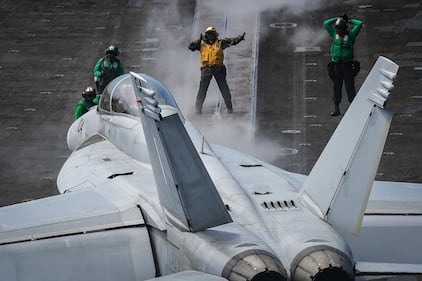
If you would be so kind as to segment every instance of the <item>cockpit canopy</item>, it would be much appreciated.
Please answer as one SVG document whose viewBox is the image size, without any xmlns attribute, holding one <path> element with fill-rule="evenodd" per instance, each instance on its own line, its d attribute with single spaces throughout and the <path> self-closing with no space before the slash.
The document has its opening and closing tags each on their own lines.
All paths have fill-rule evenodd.
<svg viewBox="0 0 422 281">
<path fill-rule="evenodd" d="M 98 108 L 99 114 L 127 114 L 132 116 L 139 117 L 139 110 L 133 82 L 130 74 L 125 74 L 116 78 L 107 85 L 101 96 Z M 145 80 L 141 87 L 149 89 L 155 93 L 155 99 L 158 100 L 160 108 L 168 106 L 173 108 L 181 115 L 180 111 L 173 97 L 165 86 L 153 78 L 145 74 L 138 74 Z"/>
</svg>

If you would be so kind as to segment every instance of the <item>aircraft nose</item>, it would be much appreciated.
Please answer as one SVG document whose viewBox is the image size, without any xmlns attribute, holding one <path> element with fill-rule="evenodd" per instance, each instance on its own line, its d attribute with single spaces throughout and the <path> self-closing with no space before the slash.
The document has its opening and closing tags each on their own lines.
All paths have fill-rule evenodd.
<svg viewBox="0 0 422 281">
<path fill-rule="evenodd" d="M 353 263 L 349 257 L 344 253 L 336 249 L 328 247 L 322 247 L 319 249 L 310 249 L 298 255 L 295 260 L 297 265 L 292 267 L 292 281 L 353 281 Z"/>
<path fill-rule="evenodd" d="M 271 254 L 262 250 L 249 250 L 238 254 L 231 258 L 224 268 L 222 276 L 231 281 L 240 280 L 263 281 L 287 281 L 287 275 L 286 271 L 279 260 Z"/>
</svg>

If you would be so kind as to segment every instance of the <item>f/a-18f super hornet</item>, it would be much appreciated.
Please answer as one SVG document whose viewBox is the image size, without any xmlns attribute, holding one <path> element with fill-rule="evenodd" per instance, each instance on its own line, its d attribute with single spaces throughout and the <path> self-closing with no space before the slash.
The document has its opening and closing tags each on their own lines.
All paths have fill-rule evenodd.
<svg viewBox="0 0 422 281">
<path fill-rule="evenodd" d="M 399 274 L 422 274 L 422 185 L 418 184 L 373 181 L 393 115 L 386 107 L 398 68 L 393 61 L 380 57 L 308 176 L 288 172 L 249 156 L 221 146 L 209 144 L 200 132 L 182 115 L 169 91 L 160 83 L 148 75 L 132 73 L 121 76 L 112 81 L 102 94 L 99 105 L 74 122 L 68 131 L 67 142 L 72 153 L 59 173 L 57 182 L 60 195 L 0 208 L 0 264 L 1 280 L 102 280 L 198 280 L 265 281 L 269 280 L 316 281 L 347 281 Z"/>
</svg>

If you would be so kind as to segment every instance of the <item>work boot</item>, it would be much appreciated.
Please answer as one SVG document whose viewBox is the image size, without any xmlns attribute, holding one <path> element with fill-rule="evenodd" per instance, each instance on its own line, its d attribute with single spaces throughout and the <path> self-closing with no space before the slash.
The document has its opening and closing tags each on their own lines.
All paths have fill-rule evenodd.
<svg viewBox="0 0 422 281">
<path fill-rule="evenodd" d="M 341 115 L 339 105 L 338 103 L 335 103 L 335 107 L 333 112 L 330 113 L 331 116 L 336 116 Z"/>
</svg>

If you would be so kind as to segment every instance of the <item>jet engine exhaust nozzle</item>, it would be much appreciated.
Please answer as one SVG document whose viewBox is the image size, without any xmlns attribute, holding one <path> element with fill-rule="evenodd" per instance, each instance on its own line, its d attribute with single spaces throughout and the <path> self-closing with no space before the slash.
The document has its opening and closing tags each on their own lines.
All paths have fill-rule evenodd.
<svg viewBox="0 0 422 281">
<path fill-rule="evenodd" d="M 293 267 L 295 263 L 292 264 L 292 281 L 353 281 L 353 263 L 349 257 L 344 253 L 334 248 L 325 247 L 320 249 L 311 251 L 308 249 L 298 255 L 295 260 L 297 265 Z"/>
<path fill-rule="evenodd" d="M 237 256 L 232 257 L 226 265 L 223 271 L 222 276 L 231 281 L 243 280 L 260 281 L 287 281 L 287 275 L 286 271 L 279 260 L 271 254 L 262 250 L 249 250 L 236 255 Z"/>
</svg>

